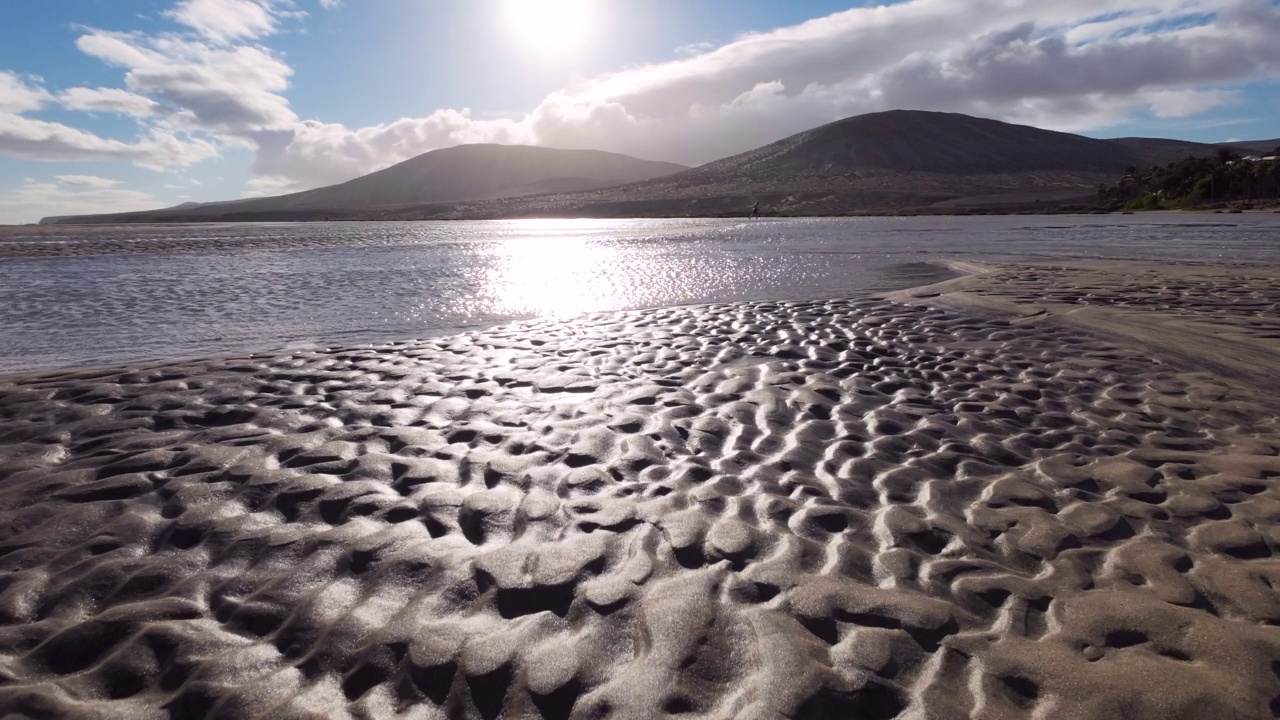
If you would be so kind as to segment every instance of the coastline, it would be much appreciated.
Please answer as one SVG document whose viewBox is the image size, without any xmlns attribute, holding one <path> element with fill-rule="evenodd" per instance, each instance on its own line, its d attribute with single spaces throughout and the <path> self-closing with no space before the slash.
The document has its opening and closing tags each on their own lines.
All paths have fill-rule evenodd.
<svg viewBox="0 0 1280 720">
<path fill-rule="evenodd" d="M 1280 698 L 1280 600 L 1275 599 L 1280 425 L 1271 379 L 1280 368 L 1280 269 L 1074 262 L 1007 265 L 952 263 L 965 277 L 880 298 L 703 305 L 593 315 L 571 321 L 535 321 L 393 345 L 0 377 L 0 676 L 0 705 L 26 713 L 98 711 L 147 717 L 188 710 L 295 717 L 318 711 L 381 716 L 401 711 L 469 717 L 650 717 L 656 708 L 719 717 L 1105 717 L 1124 706 L 1133 717 L 1265 717 Z"/>
<path fill-rule="evenodd" d="M 237 222 L 0 226 L 0 261 L 120 255 L 189 254 L 258 251 L 281 252 L 337 248 L 384 247 L 407 247 L 421 244 L 430 239 L 399 236 L 382 238 L 365 235 L 356 240 L 337 230 L 353 225 L 384 225 L 392 227 L 468 224 L 470 220 L 430 219 L 426 220 L 352 220 L 328 222 Z M 1186 218 L 1189 223 L 1200 221 L 1206 226 L 1263 225 L 1280 211 L 1253 210 L 1230 214 L 1207 210 L 1155 210 L 1136 213 L 971 213 L 940 216 L 931 214 L 889 214 L 782 216 L 763 216 L 755 220 L 745 216 L 627 216 L 629 220 L 699 223 L 722 222 L 774 222 L 828 220 L 886 220 L 905 221 L 943 217 L 976 221 L 1001 222 L 1003 218 L 1048 217 L 1071 219 L 1086 226 L 1102 222 L 1137 223 L 1154 220 L 1157 225 L 1170 224 L 1172 218 Z M 479 222 L 592 222 L 609 218 L 577 217 L 530 217 L 474 221 Z M 300 226 L 319 229 L 330 228 L 330 232 L 317 232 L 304 238 L 270 231 Z M 235 233 L 218 233 L 222 228 L 235 228 Z"/>
<path fill-rule="evenodd" d="M 1229 266 L 1192 263 L 1173 265 L 1142 261 L 1073 261 L 1061 263 L 1020 264 L 1013 268 L 972 263 L 951 266 L 967 275 L 932 285 L 885 294 L 886 299 L 906 303 L 919 303 L 1006 318 L 1015 324 L 1050 323 L 1136 347 L 1151 356 L 1189 370 L 1203 370 L 1248 385 L 1260 393 L 1276 394 L 1274 379 L 1280 375 L 1280 268 L 1269 266 Z"/>
<path fill-rule="evenodd" d="M 753 215 L 749 212 L 665 214 L 556 214 L 414 217 L 344 216 L 335 213 L 294 218 L 283 216 L 231 218 L 227 219 L 129 221 L 107 220 L 96 222 L 42 222 L 17 225 L 0 225 L 0 237 L 15 230 L 54 234 L 73 229 L 129 229 L 204 226 L 273 224 L 392 223 L 545 220 L 613 220 L 636 219 L 679 220 L 720 220 L 850 218 L 1016 216 L 1191 214 L 1232 215 L 1280 214 L 1280 207 L 1272 204 L 1243 208 L 1224 203 L 1221 208 L 1212 206 L 1142 210 L 1119 210 L 1087 205 L 986 207 L 979 206 L 929 207 L 840 212 L 818 211 L 810 213 L 764 212 Z"/>
</svg>

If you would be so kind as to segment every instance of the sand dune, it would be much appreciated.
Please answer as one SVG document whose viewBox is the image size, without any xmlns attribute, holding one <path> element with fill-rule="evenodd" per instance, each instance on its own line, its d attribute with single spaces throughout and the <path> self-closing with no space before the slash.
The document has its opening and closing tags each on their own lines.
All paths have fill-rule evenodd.
<svg viewBox="0 0 1280 720">
<path fill-rule="evenodd" d="M 1274 396 L 1239 377 L 1222 377 L 1064 323 L 1073 309 L 1142 313 L 1172 323 L 1229 315 L 1236 335 L 1268 344 L 1267 309 L 1236 302 L 1251 286 L 1218 270 L 1205 293 L 1182 269 L 1156 270 L 1133 296 L 1120 291 L 1127 274 L 1059 266 L 997 269 L 958 285 L 882 299 L 707 306 L 601 315 L 563 323 L 526 323 L 434 341 L 123 369 L 8 377 L 0 385 L 0 707 L 19 717 L 311 717 L 646 718 L 664 715 L 760 718 L 1265 718 L 1280 708 L 1280 564 L 1276 563 L 1280 432 Z M 1053 307 L 1027 308 L 1047 288 Z"/>
</svg>

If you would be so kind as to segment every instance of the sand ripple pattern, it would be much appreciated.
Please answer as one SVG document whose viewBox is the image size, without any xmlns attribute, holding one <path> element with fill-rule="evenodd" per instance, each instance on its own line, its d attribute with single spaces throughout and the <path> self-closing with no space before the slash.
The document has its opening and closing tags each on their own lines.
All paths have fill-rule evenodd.
<svg viewBox="0 0 1280 720">
<path fill-rule="evenodd" d="M 1101 281 L 1095 269 L 1058 266 L 1039 266 L 1029 269 L 997 271 L 984 277 L 983 294 L 1031 304 L 1048 302 L 1147 311 L 1225 326 L 1246 337 L 1268 340 L 1280 339 L 1280 278 L 1269 272 L 1252 275 L 1249 268 L 1239 268 L 1233 273 L 1225 273 L 1217 266 L 1200 273 L 1190 266 L 1173 275 L 1167 268 L 1135 269 L 1124 273 L 1122 284 Z"/>
<path fill-rule="evenodd" d="M 1280 437 L 1274 412 L 1211 376 L 1184 373 L 1065 329 L 1030 327 L 876 300 L 721 305 L 595 316 L 569 323 L 529 323 L 428 342 L 5 381 L 0 393 L 0 708 L 28 717 L 175 717 L 646 718 L 661 715 L 760 718 L 1268 717 L 1280 707 L 1279 495 Z"/>
</svg>

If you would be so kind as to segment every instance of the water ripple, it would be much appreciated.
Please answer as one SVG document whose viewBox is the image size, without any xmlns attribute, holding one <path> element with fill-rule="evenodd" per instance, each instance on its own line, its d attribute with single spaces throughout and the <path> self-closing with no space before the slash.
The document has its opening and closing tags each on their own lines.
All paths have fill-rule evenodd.
<svg viewBox="0 0 1280 720">
<path fill-rule="evenodd" d="M 91 246 L 105 236 L 140 253 L 0 261 L 0 370 L 85 366 L 226 354 L 311 344 L 343 344 L 427 335 L 533 317 L 569 317 L 587 312 L 743 300 L 802 300 L 863 294 L 929 283 L 948 277 L 937 259 L 1029 260 L 1058 257 L 1280 262 L 1280 216 L 1245 216 L 1231 224 L 1181 215 L 1140 217 L 853 218 L 747 222 L 707 220 L 612 220 L 218 225 L 94 232 L 73 228 L 50 238 L 8 237 L 6 245 L 38 242 Z M 149 252 L 181 243 L 193 252 Z"/>
</svg>

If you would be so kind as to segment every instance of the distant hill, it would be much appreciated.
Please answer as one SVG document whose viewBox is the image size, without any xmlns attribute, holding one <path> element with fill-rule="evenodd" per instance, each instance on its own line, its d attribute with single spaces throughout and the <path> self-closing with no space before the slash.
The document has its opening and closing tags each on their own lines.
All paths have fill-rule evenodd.
<svg viewBox="0 0 1280 720">
<path fill-rule="evenodd" d="M 340 184 L 287 195 L 214 203 L 188 203 L 157 211 L 73 218 L 47 218 L 45 222 L 148 222 L 256 219 L 318 219 L 328 214 L 348 215 L 361 212 L 375 212 L 381 208 L 432 203 L 473 201 L 552 192 L 575 192 L 625 184 L 687 170 L 686 165 L 642 160 L 624 155 L 592 150 L 568 150 L 529 146 L 486 144 L 468 144 L 429 152 L 379 171 Z"/>
<path fill-rule="evenodd" d="M 347 183 L 286 196 L 142 213 L 65 219 L 72 222 L 116 222 L 359 219 L 449 219 L 552 216 L 691 216 L 742 215 L 758 202 L 765 213 L 818 215 L 903 210 L 947 211 L 959 208 L 1033 208 L 1096 201 L 1098 184 L 1114 182 L 1129 168 L 1162 165 L 1189 155 L 1211 157 L 1220 147 L 1183 141 L 1141 138 L 1099 139 L 951 113 L 896 110 L 852 117 L 788 137 L 766 146 L 691 169 L 600 152 L 556 150 L 520 146 L 468 145 L 433 152 Z"/>
<path fill-rule="evenodd" d="M 1109 141 L 1123 146 L 1136 156 L 1131 164 L 1140 167 L 1149 167 L 1160 166 L 1179 161 L 1187 157 L 1212 157 L 1223 147 L 1246 153 L 1246 148 L 1236 144 L 1206 144 L 1187 141 L 1167 139 L 1127 137 L 1114 139 Z"/>
<path fill-rule="evenodd" d="M 1115 181 L 1131 165 L 1152 167 L 1189 154 L 1211 156 L 1219 149 L 1215 146 L 1181 141 L 1140 139 L 1103 140 L 958 114 L 915 111 L 893 111 L 852 117 L 794 135 L 769 145 L 670 176 L 598 191 L 529 197 L 462 206 L 403 208 L 397 217 L 505 217 L 531 215 L 696 215 L 743 214 L 758 200 L 765 211 L 792 214 L 836 214 L 906 209 L 1011 208 L 1094 202 L 1098 184 Z"/>
<path fill-rule="evenodd" d="M 1275 139 L 1221 143 L 1220 146 L 1235 148 L 1253 154 L 1266 155 L 1270 155 L 1280 148 L 1280 138 Z"/>
</svg>

